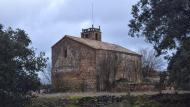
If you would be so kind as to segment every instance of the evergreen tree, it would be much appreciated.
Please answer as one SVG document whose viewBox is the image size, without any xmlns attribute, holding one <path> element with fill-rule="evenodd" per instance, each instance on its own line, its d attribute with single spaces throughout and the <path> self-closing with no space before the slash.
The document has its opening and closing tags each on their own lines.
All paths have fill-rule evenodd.
<svg viewBox="0 0 190 107">
<path fill-rule="evenodd" d="M 170 82 L 176 86 L 179 87 L 183 86 L 179 84 L 183 82 L 186 83 L 190 80 L 190 70 L 189 66 L 190 62 L 187 60 L 190 60 L 189 57 L 190 50 L 189 50 L 188 46 L 190 39 L 190 0 L 140 0 L 137 4 L 132 7 L 132 11 L 133 19 L 131 20 L 129 25 L 130 29 L 129 34 L 133 37 L 137 36 L 137 37 L 141 36 L 145 37 L 148 42 L 152 44 L 153 44 L 154 48 L 157 52 L 158 57 L 160 55 L 166 54 L 165 55 L 171 50 L 177 50 L 177 52 L 170 56 L 168 59 L 170 62 L 168 68 L 170 75 Z M 188 85 L 190 84 L 185 84 Z"/>
<path fill-rule="evenodd" d="M 188 89 L 189 91 L 190 87 L 190 39 L 186 39 L 188 40 L 185 40 L 180 48 L 178 48 L 176 54 L 171 58 L 168 68 L 169 74 L 170 72 L 170 77 L 169 82 L 170 84 L 174 84 L 175 88 Z"/>
<path fill-rule="evenodd" d="M 42 71 L 46 66 L 46 64 L 47 58 L 44 57 L 45 53 L 40 53 L 40 55 L 36 56 L 34 49 L 30 47 L 31 41 L 27 35 L 24 31 L 20 29 L 14 30 L 10 28 L 4 30 L 2 25 L 0 25 L 0 105 L 3 107 L 23 107 L 28 96 L 29 97 L 30 96 L 29 92 L 37 90 L 40 84 L 39 78 L 38 77 L 37 72 Z"/>
</svg>

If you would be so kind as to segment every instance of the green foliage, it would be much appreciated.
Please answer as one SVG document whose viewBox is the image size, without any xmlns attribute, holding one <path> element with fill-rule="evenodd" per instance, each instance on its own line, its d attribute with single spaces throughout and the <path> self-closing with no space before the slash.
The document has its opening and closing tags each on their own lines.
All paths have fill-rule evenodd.
<svg viewBox="0 0 190 107">
<path fill-rule="evenodd" d="M 68 97 L 70 96 L 66 97 L 58 97 L 44 98 L 46 97 L 39 98 L 41 97 L 33 99 L 32 98 L 32 102 L 26 107 L 80 107 L 76 104 L 81 98 L 82 97 L 72 96 Z"/>
<path fill-rule="evenodd" d="M 124 96 L 122 97 L 122 101 L 120 102 L 117 101 L 117 99 L 114 100 L 112 104 L 105 104 L 105 106 L 103 107 L 189 107 L 190 105 L 190 101 L 189 103 L 190 97 L 190 95 L 188 94 L 157 94 L 159 95 L 148 96 L 150 95 L 132 96 L 128 96 L 130 95 Z M 82 97 L 84 98 L 76 97 L 52 97 L 50 98 L 40 97 L 32 100 L 32 103 L 28 106 L 26 107 L 84 107 L 81 105 L 87 106 L 98 107 L 98 104 L 102 104 L 108 102 L 105 100 L 98 100 L 98 98 L 96 97 Z"/>
<path fill-rule="evenodd" d="M 147 41 L 153 44 L 159 55 L 164 52 L 164 50 L 170 49 L 174 49 L 175 48 L 187 38 L 189 38 L 190 28 L 190 23 L 186 23 L 190 21 L 190 1 L 188 0 L 140 0 L 137 4 L 133 6 L 132 11 L 133 18 L 130 22 L 129 27 L 131 28 L 129 34 L 132 36 L 145 36 Z"/>
<path fill-rule="evenodd" d="M 190 87 L 190 49 L 189 51 L 190 47 L 190 39 L 186 39 L 183 43 L 180 49 L 179 47 L 175 56 L 174 54 L 174 56 L 171 60 L 169 64 L 168 69 L 170 73 L 170 81 L 169 79 L 170 84 L 175 84 L 176 89 L 178 87 L 179 87 L 183 89 L 188 89 L 189 91 Z"/>
<path fill-rule="evenodd" d="M 32 99 L 32 103 L 28 106 L 26 107 L 65 107 L 65 102 L 59 98 L 35 98 L 37 99 Z"/>
<path fill-rule="evenodd" d="M 149 43 L 153 44 L 154 48 L 157 52 L 158 57 L 160 55 L 166 54 L 171 50 L 176 50 L 177 48 L 177 52 L 172 55 L 166 58 L 170 61 L 168 69 L 170 74 L 170 79 L 172 84 L 179 88 L 183 88 L 185 85 L 190 86 L 190 69 L 189 67 L 190 63 L 188 59 L 189 59 L 189 55 L 190 29 L 190 16 L 190 1 L 188 0 L 140 0 L 137 4 L 133 6 L 132 11 L 133 18 L 130 22 L 129 26 L 130 30 L 129 34 L 133 37 L 138 36 L 136 37 L 143 36 L 144 36 Z"/>
<path fill-rule="evenodd" d="M 5 30 L 4 30 L 2 25 L 0 25 L 0 101 L 2 106 L 3 104 L 3 107 L 13 107 L 20 107 L 24 106 L 24 101 L 25 103 L 29 91 L 34 91 L 39 88 L 40 82 L 37 73 L 37 72 L 42 71 L 46 66 L 46 64 L 47 58 L 44 58 L 45 54 L 46 53 L 40 53 L 40 55 L 36 57 L 34 49 L 30 47 L 31 41 L 25 32 L 25 31 L 19 29 L 15 30 L 9 28 Z"/>
<path fill-rule="evenodd" d="M 190 95 L 188 94 L 161 94 L 157 95 L 154 95 L 150 98 L 161 104 L 161 107 L 189 107 L 190 105 L 190 101 L 189 103 L 190 97 Z"/>
<path fill-rule="evenodd" d="M 139 96 L 137 99 L 137 100 L 133 106 L 134 107 L 161 107 L 161 104 L 157 102 L 149 97 L 144 95 L 145 96 Z"/>
</svg>

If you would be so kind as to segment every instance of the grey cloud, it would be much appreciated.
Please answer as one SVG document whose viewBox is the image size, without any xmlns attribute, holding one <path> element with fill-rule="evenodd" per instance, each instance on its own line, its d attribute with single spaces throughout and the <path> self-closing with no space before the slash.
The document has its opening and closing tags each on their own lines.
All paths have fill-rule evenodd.
<svg viewBox="0 0 190 107">
<path fill-rule="evenodd" d="M 117 1 L 103 0 L 94 0 L 94 7 L 94 15 L 95 21 L 109 22 L 125 20 L 130 18 L 129 14 L 130 14 L 132 4 L 135 4 L 136 2 L 136 0 L 128 0 L 130 1 L 122 0 Z M 81 2 L 82 0 L 72 1 L 70 0 L 71 1 L 67 0 L 69 1 L 65 3 L 68 5 L 62 7 L 58 16 L 57 19 L 60 20 L 70 21 L 71 23 L 74 22 L 82 21 L 87 20 L 91 20 L 91 10 L 92 12 L 91 8 L 92 2 L 93 0 L 84 0 Z"/>
<path fill-rule="evenodd" d="M 143 38 L 136 39 L 138 38 L 130 38 L 128 35 L 128 23 L 131 18 L 131 6 L 137 2 L 137 0 L 95 0 L 30 0 L 13 0 L 15 1 L 9 0 L 0 0 L 0 23 L 1 23 L 7 26 L 11 26 L 14 28 L 20 28 L 25 30 L 29 35 L 33 42 L 33 46 L 37 48 L 39 52 L 40 51 L 45 51 L 50 58 L 51 54 L 51 46 L 64 36 L 65 34 L 74 35 L 80 36 L 81 29 L 83 28 L 90 27 L 92 23 L 91 20 L 91 5 L 92 1 L 94 2 L 94 14 L 95 26 L 100 25 L 102 30 L 103 36 L 104 41 L 118 44 L 128 48 L 132 50 L 136 50 L 142 47 L 150 47 L 150 45 L 144 42 Z"/>
</svg>

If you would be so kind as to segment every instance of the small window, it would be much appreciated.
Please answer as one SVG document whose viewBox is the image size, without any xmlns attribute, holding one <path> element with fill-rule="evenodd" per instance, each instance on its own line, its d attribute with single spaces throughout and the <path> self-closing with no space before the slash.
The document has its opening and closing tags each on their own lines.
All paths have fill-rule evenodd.
<svg viewBox="0 0 190 107">
<path fill-rule="evenodd" d="M 65 59 L 67 56 L 67 49 L 65 49 L 64 53 Z"/>
<path fill-rule="evenodd" d="M 98 40 L 98 34 L 96 32 L 95 37 L 95 39 Z"/>
<path fill-rule="evenodd" d="M 85 38 L 88 38 L 88 34 L 85 34 Z"/>
</svg>

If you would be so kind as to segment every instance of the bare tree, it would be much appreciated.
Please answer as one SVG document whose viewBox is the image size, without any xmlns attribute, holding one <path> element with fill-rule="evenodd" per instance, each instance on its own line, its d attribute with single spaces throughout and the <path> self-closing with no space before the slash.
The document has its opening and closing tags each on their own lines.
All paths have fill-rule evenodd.
<svg viewBox="0 0 190 107">
<path fill-rule="evenodd" d="M 157 57 L 156 54 L 157 53 L 153 50 L 149 50 L 151 49 L 143 48 L 145 49 L 140 49 L 139 52 L 142 56 L 142 57 L 141 61 L 142 60 L 141 64 L 142 62 L 141 66 L 142 64 L 142 69 L 143 77 L 145 78 L 149 75 L 152 70 L 154 70 L 158 71 L 162 69 L 164 65 L 163 59 L 161 57 Z"/>
<path fill-rule="evenodd" d="M 49 62 L 47 65 L 46 71 L 45 69 L 41 74 L 42 74 L 43 83 L 46 84 L 51 84 L 52 83 L 51 78 L 51 64 Z"/>
</svg>

